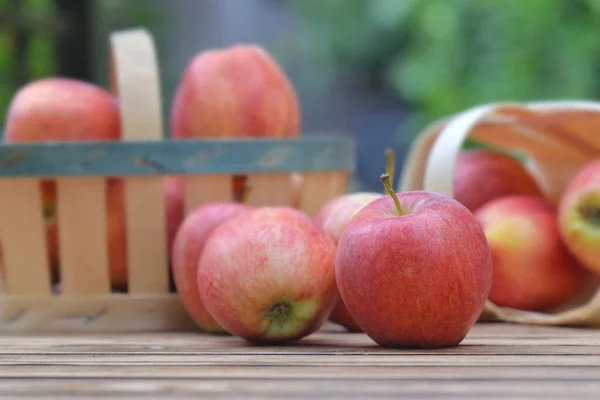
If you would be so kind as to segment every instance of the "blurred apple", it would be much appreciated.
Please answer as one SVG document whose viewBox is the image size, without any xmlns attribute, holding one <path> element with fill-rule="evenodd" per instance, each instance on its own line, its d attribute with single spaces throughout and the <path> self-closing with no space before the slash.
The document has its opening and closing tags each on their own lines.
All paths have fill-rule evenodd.
<svg viewBox="0 0 600 400">
<path fill-rule="evenodd" d="M 96 141 L 117 140 L 120 136 L 120 118 L 117 100 L 111 93 L 90 83 L 68 78 L 51 77 L 34 81 L 23 86 L 15 94 L 11 101 L 6 116 L 5 132 L 3 140 L 8 143 L 25 142 Z M 58 276 L 59 261 L 58 238 L 56 220 L 56 186 L 54 180 L 41 180 L 40 185 L 43 211 L 46 218 L 46 231 L 51 272 L 56 282 Z"/>
<path fill-rule="evenodd" d="M 532 176 L 516 158 L 501 152 L 484 149 L 463 151 L 458 155 L 454 173 L 454 193 L 453 197 L 473 212 L 486 203 L 494 199 L 510 195 L 525 195 L 543 197 L 543 193 Z"/>
<path fill-rule="evenodd" d="M 570 254 L 560 237 L 556 212 L 544 199 L 528 196 L 509 196 L 490 201 L 474 214 L 483 228 L 492 253 L 493 267 L 493 279 L 489 300 L 499 306 L 534 311 L 546 311 L 564 304 L 584 290 L 588 277 L 585 271 Z"/>
<path fill-rule="evenodd" d="M 600 276 L 600 160 L 595 160 L 587 164 L 579 170 L 565 190 L 560 200 L 558 210 L 560 232 L 563 240 L 574 256 L 586 267 L 595 274 Z"/>
<path fill-rule="evenodd" d="M 277 61 L 261 46 L 249 44 L 237 44 L 226 48 L 210 49 L 198 53 L 189 63 L 177 87 L 171 110 L 171 131 L 173 139 L 200 138 L 240 138 L 299 137 L 301 129 L 301 117 L 299 101 L 294 87 Z M 247 184 L 247 176 L 239 175 L 233 178 L 233 199 L 238 200 Z"/>
</svg>

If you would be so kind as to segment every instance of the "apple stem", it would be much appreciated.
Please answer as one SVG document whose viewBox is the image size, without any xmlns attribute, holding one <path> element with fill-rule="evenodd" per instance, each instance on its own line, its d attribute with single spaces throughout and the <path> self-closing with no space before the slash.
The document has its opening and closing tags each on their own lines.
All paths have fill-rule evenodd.
<svg viewBox="0 0 600 400">
<path fill-rule="evenodd" d="M 395 153 L 393 149 L 391 148 L 386 148 L 385 152 L 386 168 L 386 172 L 389 176 L 390 181 L 390 185 L 393 187 L 394 183 L 395 165 Z"/>
<path fill-rule="evenodd" d="M 276 303 L 266 312 L 266 316 L 272 323 L 277 322 L 281 326 L 283 326 L 289 317 L 292 310 L 292 307 L 290 303 L 286 301 L 281 301 Z"/>
<path fill-rule="evenodd" d="M 380 179 L 382 182 L 387 192 L 392 198 L 396 206 L 397 211 L 400 216 L 404 215 L 404 213 L 402 207 L 398 198 L 391 185 L 390 180 L 390 175 L 387 173 L 385 173 L 381 175 Z"/>
<path fill-rule="evenodd" d="M 247 182 L 246 182 L 240 196 L 239 202 L 243 204 L 246 204 L 248 200 L 250 192 L 252 188 L 252 184 Z"/>
</svg>

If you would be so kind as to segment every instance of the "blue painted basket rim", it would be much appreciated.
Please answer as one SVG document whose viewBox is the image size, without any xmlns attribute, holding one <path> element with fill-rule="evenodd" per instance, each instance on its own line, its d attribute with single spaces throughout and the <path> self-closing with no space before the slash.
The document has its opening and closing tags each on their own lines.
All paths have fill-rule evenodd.
<svg viewBox="0 0 600 400">
<path fill-rule="evenodd" d="M 204 139 L 145 141 L 50 142 L 26 143 L 0 143 L 0 177 L 106 176 L 138 176 L 161 175 L 213 174 L 312 172 L 353 172 L 355 167 L 355 144 L 353 139 L 345 137 L 304 137 L 276 139 Z"/>
</svg>

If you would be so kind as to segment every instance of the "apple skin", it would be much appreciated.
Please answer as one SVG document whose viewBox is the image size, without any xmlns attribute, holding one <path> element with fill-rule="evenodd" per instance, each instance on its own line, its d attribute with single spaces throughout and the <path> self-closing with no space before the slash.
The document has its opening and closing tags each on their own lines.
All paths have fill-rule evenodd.
<svg viewBox="0 0 600 400">
<path fill-rule="evenodd" d="M 216 228 L 206 243 L 198 265 L 198 285 L 200 296 L 208 311 L 222 327 L 231 334 L 256 344 L 277 343 L 289 343 L 309 335 L 319 329 L 328 318 L 337 299 L 334 265 L 335 259 L 335 243 L 302 212 L 290 207 L 262 207 L 227 220 Z"/>
<path fill-rule="evenodd" d="M 53 77 L 34 81 L 22 87 L 15 95 L 12 100 L 7 113 L 4 140 L 8 142 L 78 141 L 90 141 L 117 140 L 120 136 L 120 118 L 118 104 L 115 97 L 107 91 L 92 84 L 68 78 L 59 78 Z"/>
<path fill-rule="evenodd" d="M 205 332 L 214 333 L 227 333 L 224 329 L 218 324 L 205 308 L 198 291 L 197 278 L 198 263 L 206 242 L 216 227 L 225 221 L 235 216 L 254 209 L 254 207 L 246 204 L 227 202 L 211 202 L 199 206 L 186 216 L 176 234 L 172 250 L 172 269 L 175 286 L 186 310 L 195 323 Z"/>
<path fill-rule="evenodd" d="M 489 300 L 499 306 L 532 311 L 546 311 L 562 305 L 584 290 L 589 276 L 572 256 L 562 241 L 559 232 L 556 211 L 545 200 L 530 196 L 508 196 L 488 202 L 474 214 L 483 228 L 492 254 L 493 266 L 493 277 Z"/>
<path fill-rule="evenodd" d="M 519 195 L 536 196 L 542 198 L 543 194 L 539 186 L 533 177 L 519 161 L 510 155 L 496 151 L 483 149 L 463 151 L 459 154 L 456 162 L 453 181 L 454 193 L 453 197 L 473 212 L 486 203 L 494 199 L 510 195 Z"/>
<path fill-rule="evenodd" d="M 573 255 L 582 265 L 597 276 L 600 276 L 600 158 L 586 164 L 577 172 L 561 196 L 558 207 L 559 228 L 562 240 Z"/>
<path fill-rule="evenodd" d="M 491 286 L 492 272 L 491 255 L 482 229 L 471 212 L 457 201 L 437 193 L 422 191 L 412 191 L 397 194 L 405 215 L 399 216 L 392 197 L 388 196 L 373 201 L 362 209 L 352 220 L 340 238 L 338 245 L 335 270 L 339 292 L 350 313 L 366 334 L 380 346 L 398 348 L 438 348 L 458 345 L 465 337 L 482 312 Z"/>
<path fill-rule="evenodd" d="M 315 217 L 315 223 L 319 227 L 337 244 L 341 235 L 346 228 L 353 217 L 365 206 L 374 200 L 383 197 L 383 194 L 374 192 L 355 192 L 335 197 L 324 204 Z M 362 330 L 348 311 L 340 296 L 338 294 L 338 300 L 329 318 L 331 321 L 344 327 L 351 332 L 361 332 Z"/>
<path fill-rule="evenodd" d="M 12 99 L 7 112 L 3 141 L 8 143 L 29 142 L 99 141 L 116 140 L 120 137 L 120 117 L 117 99 L 108 91 L 89 83 L 69 78 L 51 77 L 30 82 L 19 89 Z M 52 276 L 55 283 L 58 279 L 59 267 L 58 229 L 56 219 L 56 184 L 53 180 L 45 179 L 40 181 L 42 204 L 46 221 L 46 229 L 47 245 Z"/>
<path fill-rule="evenodd" d="M 295 90 L 285 73 L 268 52 L 258 45 L 237 44 L 230 47 L 206 50 L 197 54 L 189 63 L 177 87 L 171 111 L 171 130 L 174 138 L 225 137 L 285 137 L 300 136 L 300 108 Z"/>
</svg>

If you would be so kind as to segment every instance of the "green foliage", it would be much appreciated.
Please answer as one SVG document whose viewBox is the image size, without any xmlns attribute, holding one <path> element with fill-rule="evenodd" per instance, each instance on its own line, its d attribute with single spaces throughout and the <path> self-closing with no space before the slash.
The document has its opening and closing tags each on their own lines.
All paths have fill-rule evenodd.
<svg viewBox="0 0 600 400">
<path fill-rule="evenodd" d="M 26 0 L 20 3 L 12 2 L 5 0 L 0 0 L 0 11 L 9 22 L 0 26 L 0 127 L 4 125 L 6 111 L 14 94 L 20 83 L 14 80 L 14 73 L 16 68 L 25 68 L 24 74 L 28 80 L 38 79 L 53 74 L 55 70 L 55 55 L 53 49 L 55 33 L 52 23 L 55 19 L 53 0 Z M 24 51 L 24 66 L 18 66 L 15 55 L 17 51 L 15 39 L 19 29 L 27 34 L 27 47 L 20 50 Z"/>
<path fill-rule="evenodd" d="M 357 76 L 371 76 L 381 90 L 392 88 L 399 98 L 413 111 L 405 135 L 412 136 L 433 120 L 478 104 L 497 101 L 524 101 L 536 99 L 594 98 L 600 87 L 599 73 L 600 41 L 597 28 L 600 24 L 600 0 L 290 0 L 306 24 L 308 56 L 315 58 L 315 65 L 323 65 L 325 71 L 350 71 Z"/>
</svg>

